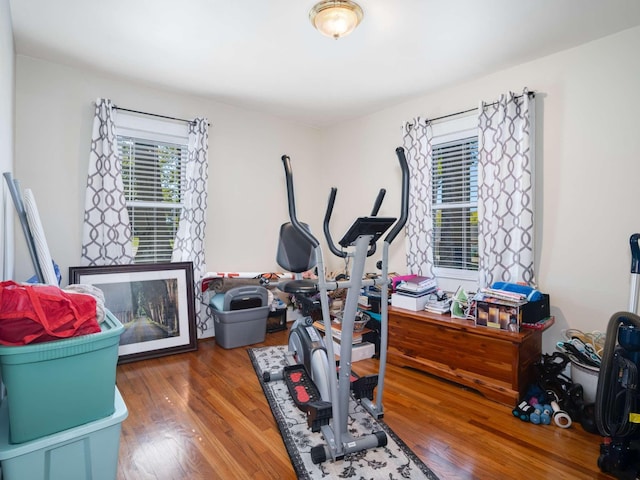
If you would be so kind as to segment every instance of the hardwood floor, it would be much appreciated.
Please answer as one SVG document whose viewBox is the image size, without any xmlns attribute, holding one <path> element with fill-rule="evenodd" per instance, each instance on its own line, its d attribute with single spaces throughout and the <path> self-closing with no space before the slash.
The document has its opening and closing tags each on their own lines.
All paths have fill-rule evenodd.
<svg viewBox="0 0 640 480">
<path fill-rule="evenodd" d="M 292 479 L 296 477 L 277 427 L 244 347 L 226 351 L 211 340 L 200 341 L 198 351 L 121 365 L 117 369 L 117 385 L 129 410 L 129 415 L 122 425 L 118 472 L 118 480 L 275 479 Z M 441 479 L 604 479 L 613 478 L 599 472 L 597 465 L 600 437 L 586 432 L 577 424 L 568 429 L 525 423 L 512 416 L 510 408 L 488 400 L 475 392 L 415 371 L 388 365 L 384 397 L 385 421 L 403 440 Z M 286 344 L 287 332 L 268 333 L 264 345 Z M 363 374 L 375 370 L 377 360 L 356 362 L 354 370 Z"/>
</svg>

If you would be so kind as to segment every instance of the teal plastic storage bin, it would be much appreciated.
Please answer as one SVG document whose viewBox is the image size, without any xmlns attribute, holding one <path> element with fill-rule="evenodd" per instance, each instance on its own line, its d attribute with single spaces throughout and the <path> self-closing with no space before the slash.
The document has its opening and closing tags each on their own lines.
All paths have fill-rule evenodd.
<svg viewBox="0 0 640 480">
<path fill-rule="evenodd" d="M 56 341 L 24 346 L 0 346 L 0 364 L 2 379 L 6 387 L 7 395 L 3 402 L 8 404 L 11 443 L 19 443 L 32 440 L 112 415 L 114 411 L 114 392 L 119 342 L 124 326 L 109 312 L 101 326 L 102 332 Z"/>
<path fill-rule="evenodd" d="M 114 413 L 108 417 L 68 430 L 21 444 L 13 444 L 9 443 L 8 410 L 5 401 L 0 407 L 0 462 L 3 480 L 115 480 L 117 475 L 117 467 L 121 425 L 128 415 L 126 406 L 119 392 L 114 388 Z"/>
</svg>

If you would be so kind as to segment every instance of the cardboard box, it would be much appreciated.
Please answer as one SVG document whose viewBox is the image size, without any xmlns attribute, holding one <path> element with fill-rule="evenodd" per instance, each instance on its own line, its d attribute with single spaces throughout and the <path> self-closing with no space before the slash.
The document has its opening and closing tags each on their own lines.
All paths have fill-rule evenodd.
<svg viewBox="0 0 640 480">
<path fill-rule="evenodd" d="M 351 356 L 351 361 L 354 362 L 374 357 L 375 353 L 375 345 L 371 343 L 367 342 L 363 342 L 358 344 L 352 345 Z M 334 352 L 335 356 L 339 358 L 340 354 L 341 344 L 334 340 L 333 343 Z"/>
<path fill-rule="evenodd" d="M 420 311 L 424 309 L 430 296 L 430 294 L 419 296 L 410 296 L 404 295 L 397 293 L 393 293 L 391 299 L 391 306 L 401 308 L 414 311 Z"/>
<path fill-rule="evenodd" d="M 523 316 L 523 307 L 527 302 L 509 302 L 480 300 L 476 302 L 476 312 L 475 323 L 479 326 L 485 326 L 511 332 L 519 332 Z"/>
</svg>

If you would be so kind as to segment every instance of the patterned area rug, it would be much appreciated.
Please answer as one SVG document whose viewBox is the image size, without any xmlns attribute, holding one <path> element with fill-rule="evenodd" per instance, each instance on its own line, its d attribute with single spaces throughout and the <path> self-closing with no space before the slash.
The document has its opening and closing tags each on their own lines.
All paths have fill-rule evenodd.
<svg viewBox="0 0 640 480">
<path fill-rule="evenodd" d="M 283 345 L 274 347 L 250 348 L 248 352 L 256 372 L 279 428 L 293 465 L 299 479 L 347 478 L 368 479 L 422 479 L 437 480 L 437 476 L 423 463 L 383 421 L 374 419 L 369 413 L 354 400 L 350 401 L 349 429 L 356 436 L 384 429 L 388 438 L 388 445 L 348 455 L 342 460 L 335 462 L 327 461 L 318 465 L 312 464 L 310 451 L 312 447 L 324 443 L 321 433 L 313 433 L 307 426 L 305 414 L 296 407 L 290 396 L 284 381 L 263 382 L 262 372 L 278 370 L 285 365 L 284 357 L 287 347 Z"/>
</svg>

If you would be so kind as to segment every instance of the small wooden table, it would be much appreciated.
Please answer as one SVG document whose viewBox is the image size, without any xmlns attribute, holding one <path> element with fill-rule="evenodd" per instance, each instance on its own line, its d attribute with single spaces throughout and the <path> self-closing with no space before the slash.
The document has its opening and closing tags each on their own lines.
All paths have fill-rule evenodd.
<svg viewBox="0 0 640 480">
<path fill-rule="evenodd" d="M 477 390 L 489 399 L 512 406 L 516 405 L 536 376 L 534 364 L 541 359 L 542 330 L 523 329 L 519 334 L 476 325 L 472 320 L 457 319 L 447 315 L 389 307 L 389 331 L 388 362 L 395 365 L 414 368 Z"/>
</svg>

